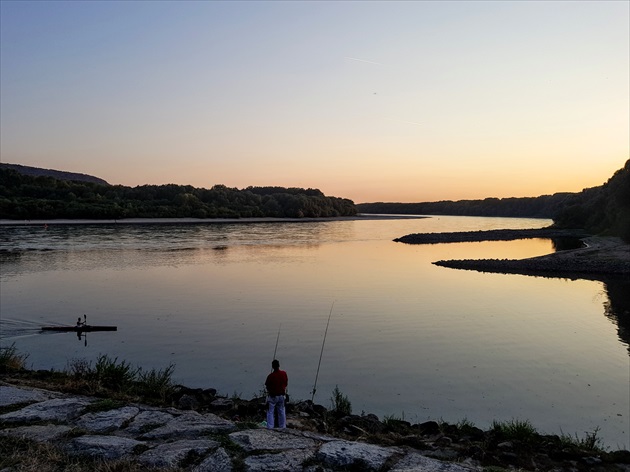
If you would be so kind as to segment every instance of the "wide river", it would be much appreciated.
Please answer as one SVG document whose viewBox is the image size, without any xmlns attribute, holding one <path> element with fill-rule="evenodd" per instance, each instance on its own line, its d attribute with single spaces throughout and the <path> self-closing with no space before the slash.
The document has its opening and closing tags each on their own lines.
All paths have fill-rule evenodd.
<svg viewBox="0 0 630 472">
<path fill-rule="evenodd" d="M 458 217 L 444 217 L 283 223 L 94 225 L 0 226 L 0 337 L 2 346 L 13 345 L 28 356 L 28 367 L 63 369 L 76 358 L 92 361 L 102 353 L 144 368 L 162 368 L 175 364 L 174 381 L 191 387 L 216 388 L 220 393 L 250 398 L 260 393 L 278 340 L 276 356 L 289 375 L 291 399 L 311 399 L 328 317 L 332 309 L 314 401 L 328 406 L 335 385 L 351 400 L 353 411 L 403 418 L 414 423 L 431 419 L 455 422 L 466 419 L 485 429 L 495 420 L 528 419 L 540 432 L 583 436 L 599 428 L 598 435 L 610 449 L 630 447 L 630 367 L 628 330 L 618 326 L 619 317 L 628 316 L 630 292 L 628 281 L 607 282 L 482 273 L 437 267 L 433 260 L 463 258 L 525 258 L 555 251 L 550 240 L 414 245 L 391 241 L 408 233 L 544 227 L 550 220 Z M 73 324 L 86 313 L 88 323 L 118 326 L 118 331 L 93 333 L 80 341 L 74 333 L 42 334 L 39 326 Z"/>
</svg>

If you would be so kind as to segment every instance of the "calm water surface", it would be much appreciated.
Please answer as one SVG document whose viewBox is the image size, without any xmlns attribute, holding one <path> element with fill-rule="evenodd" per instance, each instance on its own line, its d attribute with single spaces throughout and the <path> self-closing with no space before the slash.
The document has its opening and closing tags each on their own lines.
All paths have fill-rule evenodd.
<svg viewBox="0 0 630 472">
<path fill-rule="evenodd" d="M 328 406 L 335 385 L 351 399 L 353 411 L 400 416 L 414 423 L 436 418 L 454 422 L 466 418 L 484 429 L 494 420 L 529 419 L 539 431 L 582 435 L 599 427 L 600 435 L 611 448 L 630 447 L 630 367 L 626 330 L 619 327 L 619 315 L 630 306 L 628 283 L 558 279 L 461 271 L 431 265 L 434 260 L 457 258 L 524 258 L 553 252 L 551 240 L 415 245 L 396 243 L 391 240 L 409 233 L 548 226 L 549 220 L 454 217 L 435 217 L 423 219 L 375 220 L 288 223 L 153 225 L 83 225 L 39 227 L 0 227 L 1 342 L 27 353 L 32 368 L 64 368 L 75 358 L 93 360 L 101 353 L 147 368 L 163 368 L 175 363 L 175 381 L 192 387 L 217 388 L 222 394 L 258 395 L 269 369 L 279 328 L 278 358 L 289 374 L 292 399 L 310 399 L 328 315 L 334 305 L 314 401 Z M 41 334 L 40 325 L 70 324 L 85 313 L 92 324 L 118 325 L 118 332 L 88 334 L 87 346 L 72 333 Z"/>
</svg>

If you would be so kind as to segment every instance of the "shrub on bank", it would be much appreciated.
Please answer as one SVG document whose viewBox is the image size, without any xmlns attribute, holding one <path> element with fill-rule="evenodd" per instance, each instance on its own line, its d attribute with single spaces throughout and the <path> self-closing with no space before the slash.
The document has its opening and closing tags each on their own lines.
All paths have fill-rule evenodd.
<svg viewBox="0 0 630 472">
<path fill-rule="evenodd" d="M 0 347 L 0 373 L 4 373 L 14 371 L 18 371 L 24 369 L 26 360 L 28 357 L 28 355 L 19 354 L 14 343 L 11 346 Z"/>
</svg>

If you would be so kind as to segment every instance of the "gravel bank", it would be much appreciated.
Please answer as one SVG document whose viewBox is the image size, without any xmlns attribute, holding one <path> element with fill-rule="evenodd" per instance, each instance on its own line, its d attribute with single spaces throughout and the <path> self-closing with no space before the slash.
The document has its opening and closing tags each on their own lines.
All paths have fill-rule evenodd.
<svg viewBox="0 0 630 472">
<path fill-rule="evenodd" d="M 490 259 L 442 260 L 434 262 L 435 265 L 451 268 L 499 273 L 510 273 L 553 277 L 593 279 L 598 280 L 608 277 L 630 277 L 630 245 L 619 238 L 613 237 L 588 236 L 582 232 L 574 230 L 545 229 L 477 231 L 473 232 L 422 234 L 412 234 L 394 240 L 410 244 L 427 244 L 497 240 L 512 240 L 530 238 L 550 238 L 573 237 L 581 239 L 585 246 L 577 249 L 560 251 L 547 255 L 520 260 L 500 259 Z"/>
</svg>

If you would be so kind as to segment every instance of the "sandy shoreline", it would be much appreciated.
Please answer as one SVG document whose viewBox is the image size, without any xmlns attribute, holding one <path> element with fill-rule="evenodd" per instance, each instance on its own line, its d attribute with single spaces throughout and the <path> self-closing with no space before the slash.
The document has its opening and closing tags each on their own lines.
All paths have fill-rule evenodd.
<svg viewBox="0 0 630 472">
<path fill-rule="evenodd" d="M 209 218 L 205 219 L 189 218 L 144 218 L 112 219 L 50 219 L 16 220 L 0 219 L 0 226 L 16 226 L 71 225 L 131 225 L 154 224 L 224 224 L 247 223 L 286 223 L 341 221 L 382 220 L 417 219 L 428 218 L 428 216 L 402 215 L 359 214 L 355 216 L 345 217 L 299 218 L 283 218 L 265 217 L 243 218 Z"/>
</svg>

